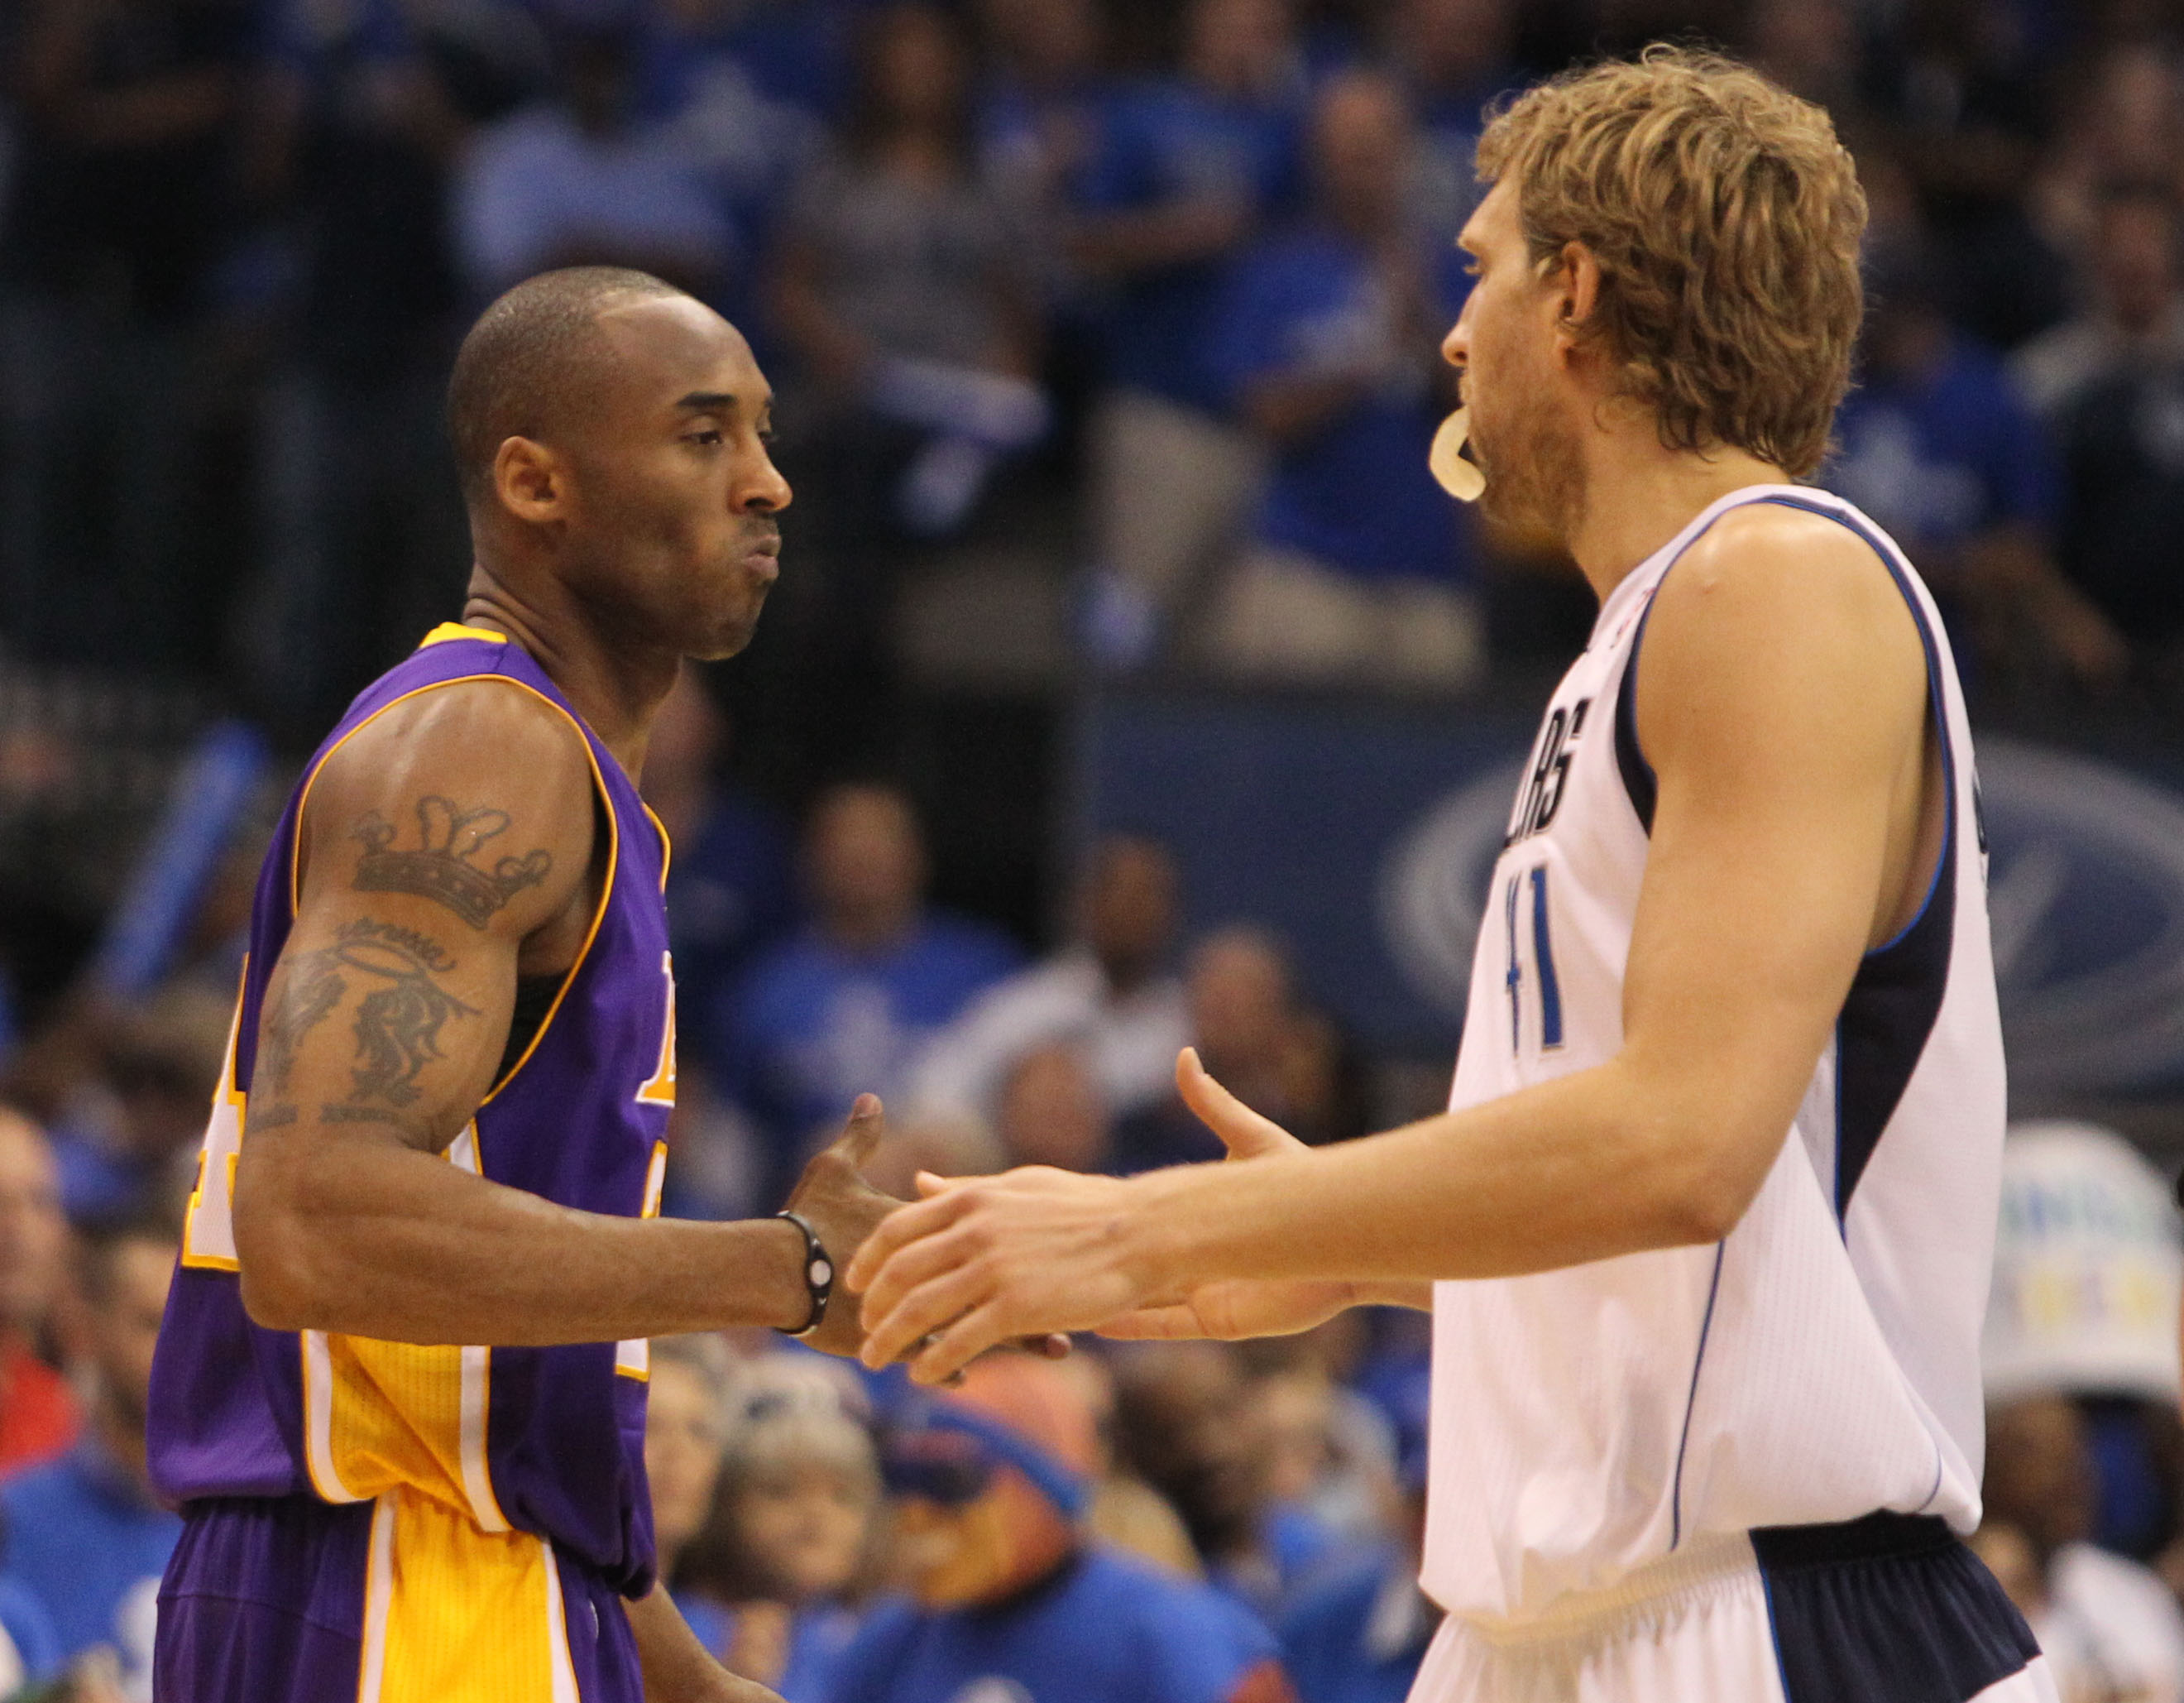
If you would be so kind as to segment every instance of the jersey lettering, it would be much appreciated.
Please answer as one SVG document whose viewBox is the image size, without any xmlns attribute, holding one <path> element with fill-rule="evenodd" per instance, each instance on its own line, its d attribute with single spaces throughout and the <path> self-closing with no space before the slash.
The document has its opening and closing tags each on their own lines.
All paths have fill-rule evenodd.
<svg viewBox="0 0 2184 1703">
<path fill-rule="evenodd" d="M 1564 794 L 1574 745 L 1582 734 L 1591 700 L 1581 699 L 1568 711 L 1558 706 L 1552 711 L 1541 735 L 1535 757 L 1504 840 L 1504 849 L 1545 830 L 1553 821 Z"/>
</svg>

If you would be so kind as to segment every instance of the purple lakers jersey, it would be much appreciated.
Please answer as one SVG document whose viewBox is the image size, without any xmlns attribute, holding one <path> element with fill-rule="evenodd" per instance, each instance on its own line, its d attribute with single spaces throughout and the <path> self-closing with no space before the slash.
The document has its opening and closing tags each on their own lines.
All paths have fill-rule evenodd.
<svg viewBox="0 0 2184 1703">
<path fill-rule="evenodd" d="M 312 1497 L 332 1505 L 366 1501 L 398 1489 L 432 1498 L 487 1532 L 531 1532 L 585 1561 L 628 1595 L 649 1589 L 654 1549 L 643 1460 L 647 1354 L 644 1342 L 539 1348 L 405 1345 L 318 1332 L 277 1332 L 253 1325 L 242 1307 L 231 1213 L 232 1179 L 247 1125 L 261 998 L 296 914 L 298 821 L 320 766 L 349 737 L 396 703 L 460 683 L 531 692 L 566 717 L 588 745 L 606 834 L 606 880 L 583 947 L 527 1049 L 511 1063 L 444 1155 L 448 1163 L 572 1209 L 629 1216 L 658 1212 L 675 1081 L 673 997 L 662 893 L 667 855 L 665 836 L 625 773 L 526 650 L 488 629 L 448 625 L 359 697 L 309 765 L 279 824 L 259 880 L 243 981 L 153 1369 L 149 1422 L 150 1471 L 168 1499 Z"/>
</svg>

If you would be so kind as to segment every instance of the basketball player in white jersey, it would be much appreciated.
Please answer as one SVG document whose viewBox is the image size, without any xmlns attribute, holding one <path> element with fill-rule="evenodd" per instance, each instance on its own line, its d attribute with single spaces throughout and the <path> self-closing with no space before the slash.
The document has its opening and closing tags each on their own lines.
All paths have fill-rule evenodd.
<svg viewBox="0 0 2184 1703">
<path fill-rule="evenodd" d="M 1825 114 L 1730 63 L 1662 48 L 1535 88 L 1491 121 L 1479 155 L 1490 192 L 1462 236 L 1479 280 L 1445 350 L 1462 370 L 1488 501 L 1561 536 L 1602 600 L 1597 627 L 1546 714 L 1489 893 L 1449 1113 L 1369 1140 L 1309 1152 L 1230 1098 L 1184 1055 L 1183 1092 L 1241 1161 L 1116 1181 L 1035 1170 L 942 1184 L 878 1228 L 847 1273 L 865 1298 L 871 1363 L 905 1353 L 932 1380 L 1005 1336 L 1053 1329 L 1229 1337 L 1300 1330 L 1357 1301 L 1409 1302 L 1435 1313 L 1435 1408 L 1424 1586 L 1449 1611 L 1418 1678 L 1413 1703 L 2053 1703 L 2053 1684 L 2022 1621 L 1958 1538 L 1977 1524 L 1983 1438 L 1977 1353 L 1997 1210 L 2005 1092 L 1973 757 L 1959 685 L 1934 603 L 1897 547 L 1848 505 L 1795 483 L 1821 461 L 1859 320 L 1863 194 Z"/>
</svg>

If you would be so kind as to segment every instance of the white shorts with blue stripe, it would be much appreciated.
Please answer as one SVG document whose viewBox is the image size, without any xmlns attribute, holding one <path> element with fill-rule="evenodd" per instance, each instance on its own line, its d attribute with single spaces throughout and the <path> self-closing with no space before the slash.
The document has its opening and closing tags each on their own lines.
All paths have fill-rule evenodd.
<svg viewBox="0 0 2184 1703">
<path fill-rule="evenodd" d="M 1696 1544 L 1611 1590 L 1565 1605 L 1523 1625 L 1485 1625 L 1452 1615 L 1440 1626 L 1411 1693 L 1411 1703 L 2059 1703 L 2053 1680 L 2029 1630 L 1983 1565 L 1936 1519 L 1879 1515 L 1841 1526 L 1777 1528 Z"/>
</svg>

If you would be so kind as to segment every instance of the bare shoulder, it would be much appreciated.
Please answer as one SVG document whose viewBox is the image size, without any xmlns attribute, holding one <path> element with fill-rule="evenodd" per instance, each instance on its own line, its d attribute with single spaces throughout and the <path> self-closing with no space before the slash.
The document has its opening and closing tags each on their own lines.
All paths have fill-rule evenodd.
<svg viewBox="0 0 2184 1703">
<path fill-rule="evenodd" d="M 594 829 L 593 764 L 582 733 L 561 710 L 517 683 L 485 678 L 455 682 L 400 701 L 360 727 L 329 757 L 310 786 L 302 830 L 312 871 L 331 865 L 346 884 L 367 891 L 404 892 L 431 900 L 476 929 L 525 932 L 561 911 L 586 878 Z"/>
<path fill-rule="evenodd" d="M 1649 617 L 1641 681 L 1641 711 L 1666 676 L 1680 689 L 1743 684 L 1755 691 L 1877 697 L 1892 707 L 1917 712 L 1923 705 L 1927 659 L 1911 609 L 1890 567 L 1860 536 L 1824 516 L 1769 502 L 1753 502 L 1722 516 L 1662 582 Z"/>
</svg>

